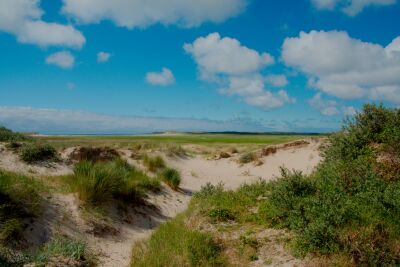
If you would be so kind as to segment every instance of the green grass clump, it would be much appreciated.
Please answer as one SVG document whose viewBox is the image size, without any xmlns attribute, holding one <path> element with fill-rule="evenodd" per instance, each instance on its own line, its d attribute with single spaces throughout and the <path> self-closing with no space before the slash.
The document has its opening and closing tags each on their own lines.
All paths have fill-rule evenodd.
<svg viewBox="0 0 400 267">
<path fill-rule="evenodd" d="M 42 186 L 39 181 L 25 176 L 4 172 L 0 170 L 0 243 L 16 240 L 23 228 L 23 220 L 29 218 L 37 216 L 40 212 L 40 197 L 37 190 Z"/>
<path fill-rule="evenodd" d="M 143 163 L 148 170 L 148 171 L 153 172 L 157 172 L 157 171 L 166 167 L 165 162 L 162 157 L 158 156 L 153 157 L 146 155 L 144 155 L 143 158 Z"/>
<path fill-rule="evenodd" d="M 23 240 L 23 233 L 26 221 L 28 221 L 40 215 L 41 211 L 41 198 L 38 192 L 45 188 L 43 186 L 38 180 L 24 176 L 2 171 L 0 169 L 0 266 L 20 266 L 18 264 L 22 263 L 24 259 L 20 254 L 16 252 L 15 248 L 18 248 Z"/>
<path fill-rule="evenodd" d="M 50 160 L 56 160 L 57 158 L 57 152 L 55 148 L 49 145 L 35 144 L 25 144 L 27 145 L 23 145 L 20 149 L 20 158 L 25 162 L 29 163 L 33 163 L 45 161 Z"/>
<path fill-rule="evenodd" d="M 181 158 L 186 157 L 188 156 L 188 152 L 181 146 L 180 145 L 176 145 L 170 144 L 172 145 L 168 145 L 166 149 L 166 155 L 169 157 L 174 157 Z"/>
<path fill-rule="evenodd" d="M 87 204 L 96 206 L 113 199 L 120 200 L 129 203 L 134 203 L 140 201 L 144 198 L 147 191 L 156 191 L 160 189 L 160 185 L 158 181 L 147 176 L 142 172 L 129 165 L 127 162 L 120 159 L 117 159 L 112 161 L 103 163 L 100 162 L 96 163 L 87 161 L 83 161 L 77 164 L 74 169 L 74 175 L 69 180 L 72 188 L 77 191 L 81 200 Z"/>
<path fill-rule="evenodd" d="M 136 244 L 133 249 L 131 267 L 145 267 L 168 266 L 175 267 L 188 266 L 199 267 L 224 266 L 226 265 L 219 246 L 213 239 L 211 235 L 195 230 L 189 229 L 184 223 L 184 215 L 180 215 L 171 221 L 160 226 L 152 235 L 149 241 Z"/>
<path fill-rule="evenodd" d="M 176 190 L 178 189 L 181 182 L 181 178 L 180 173 L 176 170 L 171 168 L 167 168 L 165 169 L 159 173 L 159 178 L 163 181 L 169 186 L 173 189 Z"/>
<path fill-rule="evenodd" d="M 0 142 L 5 142 L 22 141 L 26 141 L 31 139 L 27 136 L 23 134 L 14 132 L 4 127 L 1 127 L 0 125 Z"/>
<path fill-rule="evenodd" d="M 200 191 L 194 195 L 194 197 L 192 201 L 194 206 L 197 207 L 202 214 L 210 218 L 212 222 L 230 221 L 231 220 L 242 223 L 249 222 L 261 222 L 257 215 L 251 211 L 251 207 L 257 207 L 260 198 L 266 195 L 269 185 L 264 181 L 261 180 L 253 184 L 244 184 L 237 191 L 229 190 L 224 190 L 223 184 L 215 185 L 208 184 L 202 187 Z"/>
<path fill-rule="evenodd" d="M 95 266 L 95 262 L 94 257 L 89 254 L 86 243 L 82 241 L 75 240 L 65 237 L 57 236 L 47 243 L 37 252 L 34 255 L 28 256 L 30 263 L 34 263 L 40 266 L 45 265 L 50 262 L 55 260 L 58 257 L 62 257 L 68 260 L 75 260 L 77 264 L 82 264 L 78 266 Z M 52 262 L 57 264 L 61 264 L 63 263 L 57 262 Z"/>
<path fill-rule="evenodd" d="M 257 160 L 258 159 L 257 155 L 253 152 L 249 152 L 242 154 L 239 158 L 239 163 L 244 164 L 246 164 Z"/>
<path fill-rule="evenodd" d="M 397 141 L 399 140 L 400 111 L 373 105 L 366 105 L 361 113 L 357 114 L 354 119 L 346 122 L 343 131 L 331 136 L 329 146 L 324 149 L 325 160 L 320 164 L 316 173 L 310 176 L 305 176 L 300 173 L 283 171 L 283 178 L 272 183 L 268 199 L 259 209 L 260 215 L 268 222 L 275 226 L 287 228 L 297 233 L 297 239 L 294 245 L 297 251 L 301 254 L 312 252 L 335 255 L 347 254 L 354 264 L 362 266 L 394 266 L 400 263 L 400 251 L 399 247 L 400 231 L 400 177 L 397 172 L 381 172 L 381 165 L 386 163 L 386 158 L 391 162 L 398 162 L 400 153 Z M 379 160 L 382 152 L 386 156 Z M 388 168 L 399 168 L 389 164 Z"/>
</svg>

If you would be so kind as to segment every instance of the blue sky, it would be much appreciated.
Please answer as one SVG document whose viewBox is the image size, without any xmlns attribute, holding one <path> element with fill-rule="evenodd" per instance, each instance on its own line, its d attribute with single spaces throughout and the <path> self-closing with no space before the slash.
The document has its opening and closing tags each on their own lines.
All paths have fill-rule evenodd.
<svg viewBox="0 0 400 267">
<path fill-rule="evenodd" d="M 277 1 L 255 0 L 153 0 L 149 1 L 133 0 L 108 1 L 104 0 L 0 0 L 0 124 L 21 131 L 36 131 L 44 133 L 136 133 L 167 130 L 226 131 L 330 131 L 339 129 L 342 119 L 352 115 L 366 102 L 382 102 L 389 106 L 398 107 L 400 102 L 400 4 L 395 0 L 285 0 Z"/>
</svg>

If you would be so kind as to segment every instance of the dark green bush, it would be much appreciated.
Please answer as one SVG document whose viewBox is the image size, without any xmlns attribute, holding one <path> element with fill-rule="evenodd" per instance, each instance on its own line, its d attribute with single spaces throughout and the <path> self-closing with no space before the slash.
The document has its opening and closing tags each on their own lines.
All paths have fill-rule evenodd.
<svg viewBox="0 0 400 267">
<path fill-rule="evenodd" d="M 394 176 L 389 179 L 377 170 L 379 166 L 377 155 L 383 152 L 390 156 L 393 162 L 397 162 L 398 144 L 399 136 L 400 116 L 398 110 L 387 109 L 382 106 L 366 105 L 361 113 L 357 114 L 354 119 L 347 121 L 342 132 L 330 136 L 330 144 L 325 148 L 324 153 L 326 157 L 312 176 L 305 176 L 300 173 L 284 171 L 281 178 L 271 184 L 270 194 L 265 202 L 259 208 L 260 215 L 273 225 L 288 228 L 296 232 L 298 237 L 295 243 L 298 252 L 305 254 L 309 252 L 330 253 L 347 253 L 356 265 L 369 266 L 388 266 L 400 263 L 400 253 L 398 241 L 400 237 L 400 189 L 398 176 Z"/>
<path fill-rule="evenodd" d="M 20 150 L 20 159 L 28 163 L 32 163 L 51 160 L 56 160 L 57 158 L 57 152 L 55 148 L 49 145 L 35 144 L 29 144 L 22 146 Z"/>
<path fill-rule="evenodd" d="M 174 190 L 178 189 L 181 182 L 181 178 L 180 174 L 177 170 L 170 168 L 166 168 L 159 174 L 159 178 L 163 181 Z"/>
</svg>

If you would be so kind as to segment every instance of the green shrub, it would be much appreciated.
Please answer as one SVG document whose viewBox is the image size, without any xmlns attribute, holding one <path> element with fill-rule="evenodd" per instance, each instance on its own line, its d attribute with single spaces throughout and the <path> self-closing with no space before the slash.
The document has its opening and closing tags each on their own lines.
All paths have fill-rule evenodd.
<svg viewBox="0 0 400 267">
<path fill-rule="evenodd" d="M 259 208 L 260 216 L 272 225 L 289 228 L 298 234 L 294 246 L 300 254 L 312 252 L 331 254 L 338 254 L 347 253 L 356 265 L 367 266 L 388 266 L 400 264 L 400 253 L 398 241 L 400 237 L 400 216 L 399 203 L 400 195 L 399 176 L 389 172 L 393 176 L 388 178 L 379 171 L 377 155 L 383 152 L 390 156 L 395 163 L 398 159 L 394 151 L 399 152 L 395 144 L 399 138 L 397 129 L 400 124 L 400 114 L 398 110 L 387 109 L 382 106 L 366 105 L 362 111 L 344 125 L 343 131 L 331 136 L 329 145 L 324 150 L 325 160 L 319 166 L 316 172 L 310 176 L 305 176 L 300 173 L 284 171 L 281 179 L 273 182 L 267 200 Z M 399 168 L 395 165 L 388 167 Z"/>
<path fill-rule="evenodd" d="M 199 209 L 201 213 L 211 218 L 213 222 L 220 221 L 234 220 L 237 222 L 251 222 L 260 221 L 260 220 L 257 214 L 251 211 L 251 207 L 257 207 L 260 198 L 264 197 L 269 186 L 265 181 L 260 180 L 253 184 L 243 184 L 237 191 L 225 190 L 224 189 L 222 184 L 214 185 L 208 184 L 202 187 L 200 191 L 194 194 L 194 197 L 192 201 L 193 205 Z"/>
<path fill-rule="evenodd" d="M 81 200 L 86 203 L 92 205 L 99 205 L 112 199 L 117 199 L 133 203 L 142 200 L 145 196 L 146 191 L 152 190 L 153 191 L 159 190 L 160 184 L 154 179 L 148 177 L 142 172 L 137 170 L 126 162 L 120 159 L 116 159 L 116 160 L 104 163 L 99 162 L 97 163 L 87 161 L 83 161 L 77 164 L 74 169 L 74 175 L 70 178 L 71 185 L 78 193 Z"/>
<path fill-rule="evenodd" d="M 147 169 L 151 172 L 155 172 L 161 169 L 165 168 L 165 163 L 162 157 L 159 156 L 151 157 L 147 155 L 144 155 L 143 158 L 143 163 Z"/>
<path fill-rule="evenodd" d="M 28 144 L 21 147 L 20 152 L 20 159 L 28 163 L 32 163 L 50 160 L 54 160 L 57 159 L 57 152 L 55 148 L 49 145 L 35 144 Z"/>
<path fill-rule="evenodd" d="M 177 170 L 170 168 L 166 168 L 159 174 L 159 178 L 163 181 L 174 190 L 178 189 L 181 182 L 181 178 L 180 174 Z"/>
<path fill-rule="evenodd" d="M 232 214 L 230 210 L 221 208 L 213 209 L 209 212 L 209 217 L 215 222 L 224 222 L 232 220 L 234 220 L 234 216 Z"/>
<path fill-rule="evenodd" d="M 6 142 L 21 141 L 25 141 L 30 140 L 30 138 L 23 134 L 14 132 L 4 127 L 1 127 L 0 125 L 0 142 Z"/>
</svg>

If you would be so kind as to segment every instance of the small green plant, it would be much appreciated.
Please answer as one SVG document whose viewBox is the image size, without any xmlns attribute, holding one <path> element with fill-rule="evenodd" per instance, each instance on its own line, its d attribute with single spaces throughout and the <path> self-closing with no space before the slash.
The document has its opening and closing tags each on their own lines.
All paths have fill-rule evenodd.
<svg viewBox="0 0 400 267">
<path fill-rule="evenodd" d="M 181 182 L 181 178 L 180 173 L 176 170 L 171 168 L 167 168 L 160 172 L 159 177 L 162 181 L 163 181 L 174 190 L 178 189 Z"/>
<path fill-rule="evenodd" d="M 257 255 L 250 255 L 249 257 L 249 261 L 257 261 L 259 259 Z"/>
<path fill-rule="evenodd" d="M 224 222 L 232 220 L 234 220 L 234 216 L 231 212 L 230 210 L 222 208 L 215 208 L 217 209 L 212 209 L 209 213 L 209 217 L 215 222 Z"/>
<path fill-rule="evenodd" d="M 52 160 L 56 160 L 57 158 L 57 152 L 55 148 L 49 145 L 35 144 L 28 144 L 21 147 L 20 152 L 20 159 L 28 163 L 34 163 L 44 161 Z"/>
<path fill-rule="evenodd" d="M 143 163 L 148 170 L 148 171 L 152 172 L 156 172 L 161 169 L 165 168 L 165 162 L 162 157 L 159 156 L 151 157 L 147 155 L 144 155 L 143 158 Z"/>
</svg>

